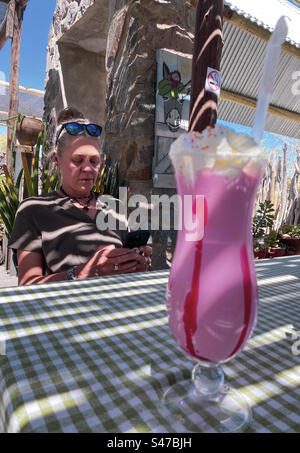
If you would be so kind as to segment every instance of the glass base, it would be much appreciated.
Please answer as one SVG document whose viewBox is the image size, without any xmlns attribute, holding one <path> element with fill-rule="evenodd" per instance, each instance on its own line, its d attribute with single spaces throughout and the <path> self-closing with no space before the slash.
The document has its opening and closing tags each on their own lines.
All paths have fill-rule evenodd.
<svg viewBox="0 0 300 453">
<path fill-rule="evenodd" d="M 207 385 L 204 389 L 200 389 L 195 378 L 195 368 L 193 372 L 193 380 L 189 380 L 183 381 L 169 388 L 165 393 L 162 400 L 163 407 L 169 411 L 168 423 L 172 424 L 172 417 L 174 420 L 174 425 L 179 423 L 182 424 L 187 432 L 198 432 L 207 433 L 212 432 L 225 433 L 240 432 L 244 430 L 250 422 L 252 418 L 251 409 L 245 397 L 239 392 L 224 384 L 224 377 L 220 367 L 209 370 L 214 373 L 214 376 L 218 373 L 218 381 L 220 385 L 212 393 L 207 392 Z M 200 369 L 198 365 L 198 370 L 198 374 Z M 207 384 L 207 376 L 205 379 Z"/>
</svg>

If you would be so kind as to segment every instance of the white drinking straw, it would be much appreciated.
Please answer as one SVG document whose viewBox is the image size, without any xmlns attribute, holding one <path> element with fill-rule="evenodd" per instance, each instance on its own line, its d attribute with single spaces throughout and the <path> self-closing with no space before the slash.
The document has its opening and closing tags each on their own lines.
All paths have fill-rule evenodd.
<svg viewBox="0 0 300 453">
<path fill-rule="evenodd" d="M 288 22 L 290 19 L 286 16 L 281 16 L 276 25 L 267 46 L 263 69 L 261 78 L 256 111 L 254 123 L 252 132 L 252 136 L 256 143 L 259 144 L 261 140 L 264 129 L 268 108 L 273 91 L 274 83 L 280 56 L 281 45 L 286 39 L 288 32 Z"/>
</svg>

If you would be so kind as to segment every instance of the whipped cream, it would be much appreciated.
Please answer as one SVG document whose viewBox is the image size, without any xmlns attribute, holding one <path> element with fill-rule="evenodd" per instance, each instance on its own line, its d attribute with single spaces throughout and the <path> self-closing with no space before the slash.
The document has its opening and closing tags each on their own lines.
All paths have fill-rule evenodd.
<svg viewBox="0 0 300 453">
<path fill-rule="evenodd" d="M 262 150 L 251 137 L 241 134 L 237 134 L 227 128 L 220 126 L 206 128 L 202 133 L 194 132 L 186 133 L 179 136 L 177 140 L 172 143 L 169 155 L 176 172 L 183 173 L 187 179 L 194 180 L 196 172 L 202 169 L 214 168 L 216 172 L 231 177 L 236 176 L 242 169 L 254 164 L 261 166 L 259 162 L 262 156 Z"/>
</svg>

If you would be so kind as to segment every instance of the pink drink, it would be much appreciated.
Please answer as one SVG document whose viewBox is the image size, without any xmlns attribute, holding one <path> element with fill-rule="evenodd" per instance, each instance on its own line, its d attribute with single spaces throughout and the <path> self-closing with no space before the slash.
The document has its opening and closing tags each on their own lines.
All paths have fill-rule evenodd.
<svg viewBox="0 0 300 453">
<path fill-rule="evenodd" d="M 241 153 L 236 151 L 230 142 L 232 152 L 228 147 L 228 135 L 235 143 L 235 136 L 220 127 L 213 131 L 206 131 L 201 135 L 192 134 L 187 139 L 189 146 L 194 143 L 192 152 L 180 143 L 181 151 L 173 145 L 170 155 L 174 165 L 178 193 L 183 199 L 183 195 L 204 195 L 204 235 L 202 240 L 188 242 L 182 219 L 183 230 L 178 231 L 177 243 L 170 274 L 167 295 L 167 304 L 170 327 L 178 344 L 192 357 L 205 362 L 221 363 L 229 360 L 243 348 L 255 325 L 257 313 L 258 296 L 252 246 L 252 215 L 257 189 L 263 174 L 264 164 L 262 160 L 249 154 L 249 139 L 239 145 L 247 150 Z M 258 153 L 258 147 L 255 151 L 251 139 L 252 153 Z M 216 143 L 219 134 L 223 135 Z M 224 145 L 224 133 L 227 141 Z M 203 147 L 203 135 L 206 143 Z M 216 134 L 212 141 L 211 134 Z M 217 154 L 213 147 L 219 150 Z"/>
</svg>

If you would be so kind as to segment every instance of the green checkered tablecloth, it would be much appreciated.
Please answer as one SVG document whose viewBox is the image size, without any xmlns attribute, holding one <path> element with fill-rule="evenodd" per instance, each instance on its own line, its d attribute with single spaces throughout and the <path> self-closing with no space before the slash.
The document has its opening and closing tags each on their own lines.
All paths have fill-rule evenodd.
<svg viewBox="0 0 300 453">
<path fill-rule="evenodd" d="M 146 273 L 17 288 L 7 288 L 0 291 L 0 408 L 0 430 L 4 432 L 107 432 L 112 433 L 161 432 L 165 433 L 184 432 L 180 424 L 172 425 L 161 409 L 159 402 L 166 389 L 172 384 L 190 376 L 194 364 L 176 344 L 167 325 L 165 305 L 165 293 L 168 276 L 167 270 Z M 253 409 L 253 419 L 246 432 L 300 432 L 300 357 L 294 333 L 300 330 L 300 256 L 261 260 L 256 264 L 259 284 L 260 300 L 258 324 L 244 351 L 224 367 L 228 383 L 243 392 Z"/>
</svg>

